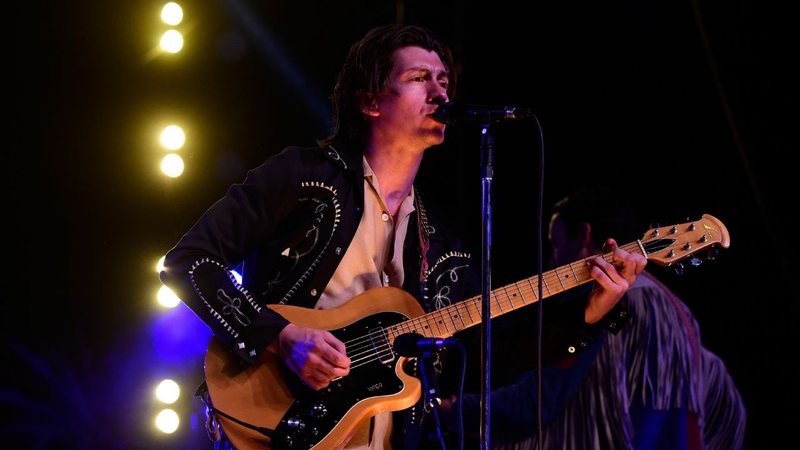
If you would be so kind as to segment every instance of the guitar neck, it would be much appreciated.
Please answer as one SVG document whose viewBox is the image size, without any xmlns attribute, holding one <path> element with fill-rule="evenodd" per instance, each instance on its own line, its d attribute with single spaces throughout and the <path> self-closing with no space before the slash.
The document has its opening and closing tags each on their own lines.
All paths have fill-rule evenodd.
<svg viewBox="0 0 800 450">
<path fill-rule="evenodd" d="M 546 298 L 592 281 L 588 260 L 594 258 L 593 256 L 542 273 L 541 295 L 539 291 L 539 277 L 535 276 L 492 290 L 489 299 L 491 318 L 496 317 L 535 303 L 541 298 Z M 476 296 L 468 299 L 395 325 L 387 328 L 388 337 L 391 343 L 400 334 L 415 332 L 427 337 L 446 337 L 482 322 L 482 296 Z M 620 247 L 631 253 L 645 254 L 641 244 L 637 241 Z M 611 261 L 612 253 L 607 253 L 602 255 L 606 261 Z"/>
</svg>

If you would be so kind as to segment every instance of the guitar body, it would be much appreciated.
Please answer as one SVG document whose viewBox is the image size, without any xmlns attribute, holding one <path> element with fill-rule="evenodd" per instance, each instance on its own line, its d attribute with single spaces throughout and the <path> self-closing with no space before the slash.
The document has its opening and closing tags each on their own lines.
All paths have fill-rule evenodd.
<svg viewBox="0 0 800 450">
<path fill-rule="evenodd" d="M 411 295 L 400 289 L 387 287 L 369 290 L 355 297 L 341 307 L 330 310 L 319 310 L 283 305 L 268 306 L 298 326 L 327 330 L 347 345 L 351 361 L 351 374 L 333 382 L 325 389 L 314 391 L 301 383 L 298 377 L 287 368 L 280 357 L 272 350 L 264 351 L 257 365 L 245 366 L 218 341 L 212 340 L 205 359 L 205 377 L 214 408 L 250 425 L 273 430 L 271 438 L 220 415 L 219 420 L 226 435 L 238 450 L 260 449 L 341 448 L 349 441 L 358 425 L 379 412 L 401 410 L 414 405 L 421 394 L 420 380 L 404 372 L 402 368 L 407 358 L 396 357 L 382 329 L 421 315 L 425 312 Z M 351 345 L 365 347 L 374 358 L 360 358 L 351 352 Z"/>
</svg>

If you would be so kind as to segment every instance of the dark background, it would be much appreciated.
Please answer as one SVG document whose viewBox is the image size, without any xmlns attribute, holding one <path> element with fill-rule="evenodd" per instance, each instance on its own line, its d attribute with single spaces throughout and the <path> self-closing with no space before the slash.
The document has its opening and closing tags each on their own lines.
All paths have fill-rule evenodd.
<svg viewBox="0 0 800 450">
<path fill-rule="evenodd" d="M 748 410 L 747 449 L 778 448 L 794 441 L 798 417 L 798 293 L 790 284 L 797 268 L 793 223 L 798 114 L 797 27 L 788 7 L 754 0 L 703 2 L 595 2 L 249 1 L 184 2 L 186 47 L 178 56 L 153 53 L 163 26 L 158 19 L 161 2 L 28 2 L 24 9 L 8 11 L 4 98 L 12 99 L 3 154 L 6 229 L 3 280 L 2 383 L 0 441 L 21 448 L 210 448 L 193 414 L 172 437 L 152 433 L 153 381 L 167 375 L 185 382 L 180 408 L 195 410 L 190 394 L 202 371 L 201 351 L 182 359 L 161 359 L 154 326 L 166 312 L 152 305 L 159 284 L 153 265 L 203 211 L 250 168 L 289 144 L 311 144 L 327 130 L 327 97 L 349 45 L 375 25 L 396 21 L 429 25 L 452 44 L 459 66 L 459 100 L 467 103 L 523 105 L 535 110 L 544 134 L 544 178 L 540 181 L 540 132 L 531 121 L 496 126 L 493 284 L 498 286 L 535 273 L 538 186 L 542 180 L 545 211 L 557 198 L 582 185 L 602 183 L 623 189 L 638 207 L 644 231 L 650 223 L 676 223 L 708 213 L 724 221 L 732 240 L 715 261 L 681 275 L 650 265 L 687 303 L 700 323 L 703 343 L 724 360 L 743 396 Z M 478 128 L 469 125 L 448 128 L 448 143 L 431 151 L 422 172 L 430 201 L 457 215 L 476 244 L 480 237 L 480 161 Z M 159 176 L 158 131 L 173 120 L 187 128 L 186 173 L 176 180 Z M 183 326 L 184 334 L 205 329 Z M 447 188 L 446 198 L 433 193 Z"/>
</svg>

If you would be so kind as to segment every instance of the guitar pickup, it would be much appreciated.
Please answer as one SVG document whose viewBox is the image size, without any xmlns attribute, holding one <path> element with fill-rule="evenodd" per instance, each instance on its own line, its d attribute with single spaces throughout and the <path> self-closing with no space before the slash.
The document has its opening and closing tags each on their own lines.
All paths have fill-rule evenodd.
<svg viewBox="0 0 800 450">
<path fill-rule="evenodd" d="M 386 364 L 393 362 L 396 359 L 390 343 L 385 328 L 376 328 L 371 330 L 368 334 L 372 348 L 376 357 L 381 363 Z"/>
</svg>

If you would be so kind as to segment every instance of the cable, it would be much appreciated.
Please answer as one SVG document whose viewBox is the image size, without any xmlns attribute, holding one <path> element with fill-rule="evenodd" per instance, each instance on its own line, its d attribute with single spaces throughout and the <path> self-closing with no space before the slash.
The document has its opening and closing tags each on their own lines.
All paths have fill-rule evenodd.
<svg viewBox="0 0 800 450">
<path fill-rule="evenodd" d="M 536 346 L 537 352 L 536 363 L 537 385 L 537 448 L 541 450 L 543 429 L 542 424 L 542 356 L 543 298 L 543 241 L 542 237 L 544 185 L 544 150 L 543 133 L 541 125 L 536 115 L 531 115 L 536 124 L 539 132 L 539 168 L 540 168 L 537 204 L 536 226 L 537 254 L 536 268 L 538 272 L 538 294 L 539 302 L 537 314 L 537 325 Z"/>
<path fill-rule="evenodd" d="M 461 371 L 458 383 L 456 402 L 457 408 L 456 414 L 457 422 L 457 450 L 463 450 L 464 442 L 463 411 L 463 406 L 461 401 L 464 389 L 466 368 L 466 350 L 463 344 L 460 341 L 457 346 L 461 362 Z"/>
</svg>

